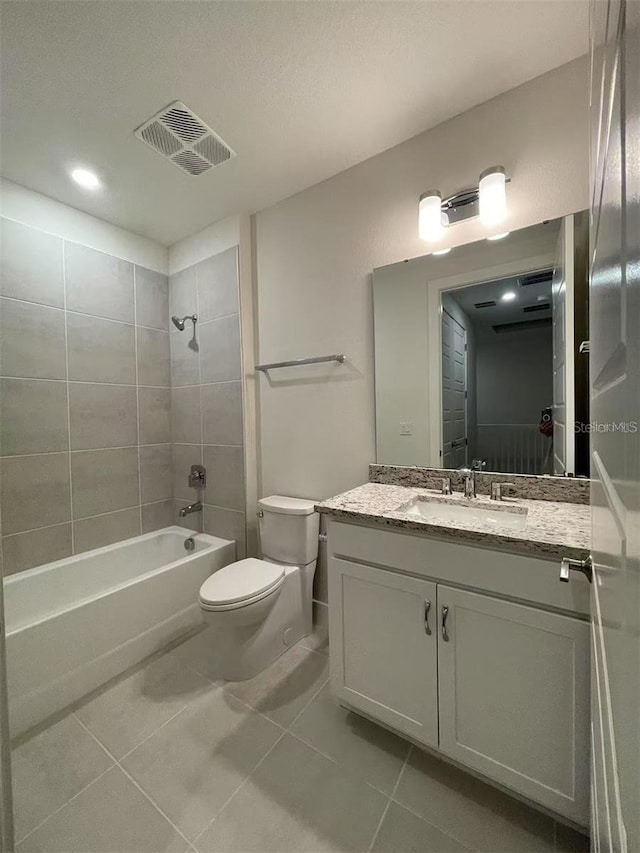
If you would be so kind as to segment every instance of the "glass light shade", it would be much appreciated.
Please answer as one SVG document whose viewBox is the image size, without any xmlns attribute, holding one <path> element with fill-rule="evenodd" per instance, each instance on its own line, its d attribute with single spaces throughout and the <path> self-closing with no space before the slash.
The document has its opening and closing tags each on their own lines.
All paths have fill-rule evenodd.
<svg viewBox="0 0 640 853">
<path fill-rule="evenodd" d="M 419 235 L 421 239 L 430 242 L 437 241 L 443 236 L 444 228 L 442 220 L 441 205 L 441 196 L 439 192 L 435 191 L 430 191 L 420 196 L 419 207 Z"/>
<path fill-rule="evenodd" d="M 479 183 L 479 210 L 481 222 L 486 225 L 494 225 L 501 222 L 505 219 L 507 210 L 506 201 L 506 177 L 503 167 L 495 166 L 482 173 Z"/>
</svg>

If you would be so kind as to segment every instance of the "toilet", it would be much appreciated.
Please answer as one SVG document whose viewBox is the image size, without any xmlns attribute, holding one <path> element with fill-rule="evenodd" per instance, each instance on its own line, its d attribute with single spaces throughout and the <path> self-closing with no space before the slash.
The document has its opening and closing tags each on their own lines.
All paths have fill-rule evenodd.
<svg viewBox="0 0 640 853">
<path fill-rule="evenodd" d="M 199 591 L 199 601 L 205 621 L 213 628 L 224 680 L 241 681 L 252 677 L 267 667 L 290 647 L 312 631 L 312 591 L 318 551 L 319 517 L 315 510 L 313 501 L 275 495 L 259 500 L 258 519 L 262 559 L 248 558 L 230 564 L 217 571 L 204 581 Z"/>
</svg>

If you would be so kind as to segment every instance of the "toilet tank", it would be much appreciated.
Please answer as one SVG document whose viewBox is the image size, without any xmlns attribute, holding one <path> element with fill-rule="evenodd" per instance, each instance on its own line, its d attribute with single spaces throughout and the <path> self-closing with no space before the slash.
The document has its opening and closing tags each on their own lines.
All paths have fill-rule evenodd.
<svg viewBox="0 0 640 853">
<path fill-rule="evenodd" d="M 279 562 L 294 565 L 305 565 L 317 559 L 319 526 L 319 514 L 315 512 L 314 501 L 274 495 L 258 500 L 260 544 L 263 557 Z"/>
</svg>

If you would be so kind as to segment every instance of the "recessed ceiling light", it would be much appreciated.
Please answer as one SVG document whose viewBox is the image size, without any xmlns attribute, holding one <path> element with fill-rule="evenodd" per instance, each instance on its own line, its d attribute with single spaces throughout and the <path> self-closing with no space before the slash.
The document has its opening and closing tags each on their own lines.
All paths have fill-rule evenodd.
<svg viewBox="0 0 640 853">
<path fill-rule="evenodd" d="M 500 240 L 504 238 L 510 234 L 510 232 L 504 232 L 488 237 L 487 240 L 495 241 Z"/>
<path fill-rule="evenodd" d="M 433 256 L 434 255 L 440 256 L 448 254 L 451 250 L 451 248 L 447 248 L 432 252 Z"/>
<path fill-rule="evenodd" d="M 84 188 L 94 190 L 100 188 L 102 185 L 100 180 L 94 172 L 84 168 L 76 168 L 71 171 L 71 176 L 74 181 Z"/>
<path fill-rule="evenodd" d="M 506 291 L 501 297 L 501 301 L 503 301 L 507 302 L 515 300 L 517 295 L 514 291 Z"/>
</svg>

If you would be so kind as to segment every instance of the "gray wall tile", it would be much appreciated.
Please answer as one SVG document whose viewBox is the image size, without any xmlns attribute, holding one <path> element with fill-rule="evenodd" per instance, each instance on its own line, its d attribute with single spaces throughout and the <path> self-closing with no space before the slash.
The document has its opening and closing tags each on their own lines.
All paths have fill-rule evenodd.
<svg viewBox="0 0 640 853">
<path fill-rule="evenodd" d="M 138 445 L 136 386 L 123 386 L 77 383 L 73 382 L 69 387 L 69 398 L 71 445 L 71 450 L 82 450 L 96 448 L 120 447 Z"/>
<path fill-rule="evenodd" d="M 136 324 L 165 330 L 169 329 L 169 283 L 168 276 L 161 273 L 138 266 L 135 266 L 136 317 Z"/>
<path fill-rule="evenodd" d="M 5 456 L 11 455 L 54 452 L 68 450 L 68 433 L 67 388 L 66 382 L 16 379 L 2 379 L 0 383 L 0 399 L 2 406 L 2 417 L 0 421 L 0 453 Z"/>
<path fill-rule="evenodd" d="M 65 316 L 63 310 L 2 298 L 0 308 L 0 362 L 3 376 L 52 379 L 66 379 Z"/>
<path fill-rule="evenodd" d="M 38 303 L 60 307 L 64 306 L 63 260 L 63 241 L 59 238 L 6 219 L 1 219 L 1 266 L 0 285 L 3 295 Z"/>
<path fill-rule="evenodd" d="M 1 495 L 1 511 L 3 534 L 7 535 L 37 528 L 49 526 L 70 520 L 69 459 L 68 453 L 49 454 L 4 458 L 2 462 Z"/>
<path fill-rule="evenodd" d="M 142 532 L 145 533 L 164 528 L 173 524 L 174 503 L 172 499 L 142 506 Z"/>
<path fill-rule="evenodd" d="M 244 497 L 243 449 L 238 447 L 231 447 L 209 446 L 205 445 L 203 449 L 204 459 L 204 464 L 207 470 L 207 486 L 205 496 L 205 503 L 224 508 L 243 510 L 245 506 Z"/>
<path fill-rule="evenodd" d="M 170 332 L 171 385 L 175 387 L 180 386 L 200 384 L 200 367 L 199 344 L 197 338 L 193 337 L 189 329 L 185 328 L 184 332 Z M 197 337 L 199 327 L 198 325 L 195 332 Z"/>
<path fill-rule="evenodd" d="M 141 503 L 145 504 L 165 500 L 172 498 L 172 460 L 171 445 L 153 445 L 140 448 Z"/>
<path fill-rule="evenodd" d="M 233 247 L 198 263 L 197 268 L 198 298 L 200 318 L 203 322 L 209 320 L 233 314 L 239 312 L 237 248 Z"/>
<path fill-rule="evenodd" d="M 111 544 L 115 542 L 133 537 L 140 534 L 140 511 L 138 507 L 119 511 L 77 521 L 74 524 L 74 540 L 76 554 L 89 550 Z"/>
<path fill-rule="evenodd" d="M 169 387 L 170 383 L 169 338 L 168 332 L 138 327 L 137 334 L 138 382 L 141 385 Z"/>
<path fill-rule="evenodd" d="M 14 573 L 22 571 L 70 556 L 72 551 L 71 523 L 67 523 L 2 538 L 3 568 L 5 576 Z"/>
<path fill-rule="evenodd" d="M 200 445 L 193 445 L 173 444 L 172 449 L 173 497 L 178 498 L 184 503 L 191 503 L 202 499 L 201 491 L 189 487 L 188 481 L 191 465 L 200 464 L 202 449 Z"/>
<path fill-rule="evenodd" d="M 225 539 L 236 540 L 236 559 L 243 559 L 246 555 L 246 526 L 245 513 L 243 512 L 205 505 L 203 515 L 203 528 L 205 533 Z"/>
<path fill-rule="evenodd" d="M 207 383 L 231 380 L 239 380 L 241 376 L 241 357 L 239 319 L 238 315 L 234 315 L 199 325 L 199 336 L 201 351 L 201 382 Z"/>
<path fill-rule="evenodd" d="M 171 439 L 171 390 L 162 388 L 150 388 L 140 387 L 138 391 L 139 407 L 139 436 L 140 444 L 158 444 L 169 443 Z"/>
<path fill-rule="evenodd" d="M 191 315 L 197 312 L 197 291 L 196 266 L 194 265 L 170 276 L 169 279 L 169 294 L 170 314 L 181 317 L 187 314 Z"/>
<path fill-rule="evenodd" d="M 133 326 L 78 314 L 68 313 L 67 318 L 67 327 L 69 358 L 69 380 L 128 384 L 135 384 L 135 330 Z"/>
<path fill-rule="evenodd" d="M 243 435 L 242 384 L 238 381 L 203 385 L 201 394 L 202 406 L 203 443 L 207 444 L 226 445 L 243 445 Z"/>
<path fill-rule="evenodd" d="M 71 454 L 74 518 L 77 519 L 135 506 L 139 503 L 138 448 L 126 448 L 94 451 L 78 451 Z"/>
<path fill-rule="evenodd" d="M 129 262 L 78 244 L 65 242 L 65 273 L 67 304 L 67 309 L 102 317 L 134 323 L 134 313 L 133 265 Z"/>
<path fill-rule="evenodd" d="M 177 443 L 185 443 L 200 444 L 202 440 L 201 429 L 201 411 L 200 392 L 201 386 L 188 386 L 186 387 L 172 389 L 171 413 L 172 419 L 172 442 Z"/>
</svg>

